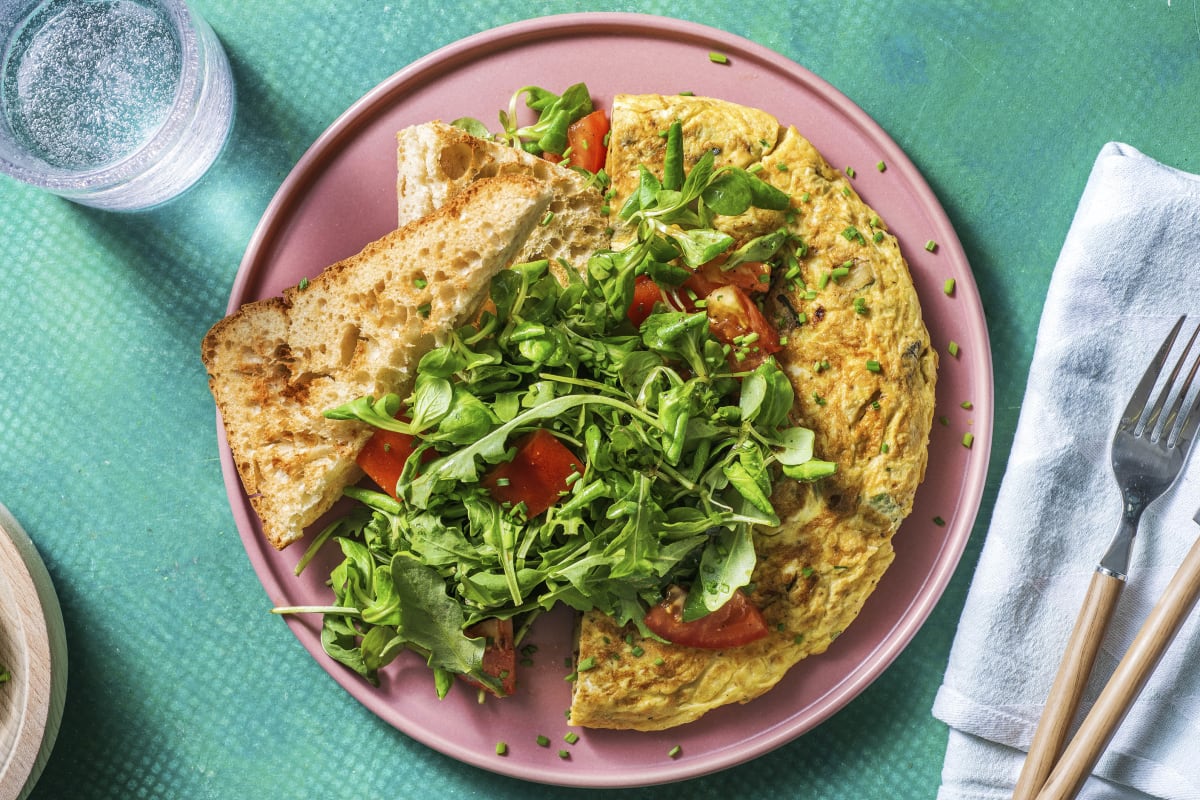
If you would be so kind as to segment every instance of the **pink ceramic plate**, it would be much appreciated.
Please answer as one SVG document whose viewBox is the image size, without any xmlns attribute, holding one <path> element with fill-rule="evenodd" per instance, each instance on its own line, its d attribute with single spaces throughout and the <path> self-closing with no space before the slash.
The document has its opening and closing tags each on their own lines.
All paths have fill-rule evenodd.
<svg viewBox="0 0 1200 800">
<path fill-rule="evenodd" d="M 280 188 L 251 240 L 230 298 L 229 308 L 277 293 L 393 229 L 396 215 L 394 133 L 404 125 L 471 115 L 492 125 L 517 87 L 533 83 L 557 91 L 585 80 L 599 106 L 608 107 L 615 92 L 670 93 L 688 90 L 766 109 L 807 135 L 835 166 L 855 168 L 854 185 L 896 233 L 911 266 L 935 346 L 942 352 L 937 413 L 949 423 L 933 426 L 929 475 L 897 540 L 897 559 L 858 619 L 827 653 L 801 663 L 762 701 L 717 710 L 695 723 L 659 734 L 582 730 L 576 745 L 563 744 L 569 695 L 564 659 L 570 655 L 571 619 L 562 613 L 540 621 L 531 638 L 539 647 L 534 667 L 522 670 L 519 696 L 478 705 L 473 691 L 458 689 L 442 702 L 435 698 L 430 675 L 418 658 L 402 658 L 388 669 L 379 688 L 369 686 L 322 654 L 316 617 L 288 619 L 296 635 L 333 678 L 370 710 L 411 737 L 463 762 L 531 781 L 578 786 L 637 786 L 677 780 L 736 765 L 794 739 L 841 709 L 888 666 L 915 634 L 941 595 L 962 553 L 981 499 L 991 441 L 992 375 L 986 328 L 975 284 L 954 230 L 921 174 L 885 132 L 841 93 L 786 58 L 741 38 L 694 24 L 642 15 L 595 13 L 537 19 L 492 30 L 448 46 L 398 72 L 350 108 L 308 151 Z M 274 605 L 325 603 L 328 562 L 315 564 L 298 579 L 291 574 L 303 544 L 280 554 L 266 545 L 222 439 L 222 461 L 228 492 L 247 552 Z M 726 65 L 709 61 L 713 50 L 729 57 Z M 962 348 L 954 358 L 945 353 L 950 340 Z M 506 757 L 494 754 L 499 740 L 509 744 Z M 942 291 L 949 277 L 957 282 L 951 297 Z M 960 442 L 968 430 L 975 436 L 972 449 Z M 550 738 L 549 748 L 536 745 L 539 734 Z"/>
</svg>

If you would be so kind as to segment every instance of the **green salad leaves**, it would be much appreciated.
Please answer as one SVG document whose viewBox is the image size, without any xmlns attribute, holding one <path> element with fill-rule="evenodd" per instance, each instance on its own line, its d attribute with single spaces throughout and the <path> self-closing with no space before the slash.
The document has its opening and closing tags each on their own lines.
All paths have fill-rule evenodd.
<svg viewBox="0 0 1200 800">
<path fill-rule="evenodd" d="M 503 133 L 495 138 L 486 125 L 477 119 L 465 117 L 454 120 L 452 124 L 484 139 L 498 138 L 508 144 L 536 155 L 547 153 L 562 155 L 568 146 L 567 131 L 571 124 L 592 112 L 593 106 L 590 94 L 585 84 L 579 83 L 568 87 L 560 96 L 538 86 L 526 86 L 519 89 L 512 95 L 507 110 L 501 110 L 499 117 Z M 526 106 L 536 112 L 536 123 L 523 126 L 518 121 L 518 106 L 523 97 Z"/>
<path fill-rule="evenodd" d="M 780 524 L 770 499 L 777 476 L 808 480 L 830 474 L 835 465 L 813 458 L 813 433 L 790 423 L 793 385 L 772 358 L 744 371 L 711 333 L 706 316 L 660 306 L 636 329 L 627 317 L 637 276 L 649 274 L 665 286 L 679 285 L 689 270 L 733 248 L 733 240 L 711 227 L 713 214 L 738 214 L 753 206 L 785 209 L 789 198 L 743 169 L 714 169 L 709 155 L 684 176 L 679 126 L 671 127 L 666 174 L 661 179 L 643 169 L 640 188 L 619 213 L 638 234 L 624 249 L 594 253 L 585 273 L 560 284 L 545 261 L 519 264 L 495 276 L 485 310 L 421 359 L 411 396 L 364 397 L 327 412 L 329 418 L 355 420 L 414 436 L 417 444 L 392 495 L 359 487 L 346 490 L 362 505 L 319 535 L 310 551 L 334 540 L 344 558 L 329 578 L 335 601 L 330 607 L 294 609 L 325 612 L 321 639 L 328 654 L 370 680 L 403 649 L 419 651 L 436 673 L 439 694 L 449 689 L 451 674 L 465 674 L 494 689 L 498 681 L 482 671 L 484 641 L 463 631 L 487 617 L 527 619 L 560 603 L 581 611 L 596 609 L 637 626 L 671 583 L 691 587 L 683 619 L 697 619 L 715 610 L 750 582 L 755 563 L 752 529 Z M 529 519 L 524 505 L 499 504 L 481 482 L 491 469 L 513 458 L 516 441 L 536 428 L 549 431 L 583 463 L 557 504 Z M 785 231 L 744 244 L 731 258 L 767 259 L 791 246 Z M 583 103 L 569 92 L 561 97 L 529 93 L 545 104 L 543 120 Z M 550 122 L 510 134 L 552 136 Z"/>
</svg>

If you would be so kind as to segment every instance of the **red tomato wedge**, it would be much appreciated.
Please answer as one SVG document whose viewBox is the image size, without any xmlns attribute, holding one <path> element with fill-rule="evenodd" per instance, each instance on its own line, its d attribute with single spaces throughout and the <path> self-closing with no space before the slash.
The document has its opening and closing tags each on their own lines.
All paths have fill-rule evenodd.
<svg viewBox="0 0 1200 800">
<path fill-rule="evenodd" d="M 644 619 L 647 628 L 667 641 L 683 646 L 707 649 L 722 649 L 740 646 L 765 637 L 768 632 L 767 624 L 760 610 L 739 590 L 720 608 L 699 619 L 689 622 L 682 622 L 682 612 L 687 596 L 686 590 L 672 585 L 663 601 L 650 609 Z"/>
<path fill-rule="evenodd" d="M 484 637 L 486 640 L 482 663 L 482 672 L 500 680 L 502 689 L 502 696 L 513 695 L 516 687 L 516 656 L 513 625 L 511 619 L 487 619 L 467 628 L 464 632 L 470 638 Z M 468 676 L 459 676 L 471 684 L 495 694 L 491 688 Z"/>
<path fill-rule="evenodd" d="M 743 347 L 748 357 L 740 363 L 749 367 L 782 349 L 778 333 L 747 294 L 736 285 L 729 284 L 717 288 L 707 296 L 705 306 L 711 332 L 720 341 L 737 347 L 742 337 L 756 335 L 752 344 Z"/>
<path fill-rule="evenodd" d="M 357 463 L 369 477 L 382 489 L 395 498 L 397 484 L 406 461 L 416 448 L 417 440 L 413 435 L 381 429 L 377 429 L 356 457 Z M 433 455 L 427 451 L 426 456 Z"/>
<path fill-rule="evenodd" d="M 664 300 L 663 292 L 657 284 L 647 275 L 640 275 L 635 280 L 633 299 L 626 316 L 635 327 L 639 327 L 649 315 L 653 312 L 655 304 Z"/>
<path fill-rule="evenodd" d="M 593 173 L 599 172 L 605 166 L 607 149 L 605 141 L 610 125 L 605 111 L 598 109 L 581 118 L 570 125 L 567 132 L 569 153 L 567 161 L 568 166 L 582 168 Z"/>
<path fill-rule="evenodd" d="M 525 503 L 527 518 L 533 518 L 559 502 L 563 493 L 569 490 L 568 478 L 573 472 L 583 472 L 583 465 L 568 448 L 547 430 L 540 428 L 518 440 L 516 454 L 512 460 L 498 465 L 486 474 L 481 483 L 496 501 L 513 505 Z"/>
</svg>

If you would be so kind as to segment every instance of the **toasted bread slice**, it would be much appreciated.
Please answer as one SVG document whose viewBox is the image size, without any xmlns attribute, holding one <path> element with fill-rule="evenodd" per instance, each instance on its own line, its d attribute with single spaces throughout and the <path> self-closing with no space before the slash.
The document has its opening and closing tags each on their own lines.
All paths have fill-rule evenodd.
<svg viewBox="0 0 1200 800">
<path fill-rule="evenodd" d="M 362 477 L 354 459 L 372 431 L 361 423 L 327 420 L 322 412 L 361 396 L 409 392 L 417 360 L 476 310 L 487 294 L 491 277 L 509 264 L 544 216 L 553 196 L 549 188 L 529 176 L 509 175 L 476 182 L 439 209 L 366 246 L 360 253 L 330 266 L 303 288 L 291 288 L 281 296 L 249 303 L 212 327 L 202 342 L 202 356 L 241 479 L 269 542 L 279 550 L 302 537 L 305 528 L 336 503 L 344 488 Z"/>
<path fill-rule="evenodd" d="M 429 213 L 479 179 L 504 174 L 523 174 L 532 176 L 550 187 L 553 194 L 547 217 L 530 235 L 516 257 L 517 262 L 548 259 L 561 280 L 563 263 L 581 271 L 592 252 L 610 245 L 611 235 L 602 195 L 587 176 L 516 148 L 476 137 L 443 122 L 434 121 L 405 128 L 397 134 L 397 187 L 399 224 L 403 225 Z"/>
</svg>

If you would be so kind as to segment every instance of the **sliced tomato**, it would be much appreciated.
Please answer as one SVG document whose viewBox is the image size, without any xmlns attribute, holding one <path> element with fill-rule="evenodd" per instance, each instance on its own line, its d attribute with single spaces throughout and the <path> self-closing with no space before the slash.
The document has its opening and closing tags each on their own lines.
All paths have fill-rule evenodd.
<svg viewBox="0 0 1200 800">
<path fill-rule="evenodd" d="M 706 296 L 720 286 L 732 284 L 751 294 L 766 292 L 770 286 L 770 266 L 764 262 L 743 262 L 728 270 L 724 269 L 718 261 L 711 261 L 698 268 L 696 272 L 685 284 L 699 296 Z"/>
<path fill-rule="evenodd" d="M 606 159 L 606 151 L 605 139 L 610 127 L 606 113 L 602 109 L 598 109 L 581 118 L 570 125 L 567 133 L 569 152 L 567 164 L 573 167 L 580 167 L 592 173 L 598 172 L 604 167 Z"/>
<path fill-rule="evenodd" d="M 666 640 L 679 645 L 707 649 L 722 649 L 741 646 L 764 637 L 768 634 L 767 624 L 760 610 L 752 604 L 742 591 L 736 591 L 722 607 L 697 620 L 684 623 L 682 613 L 688 592 L 679 587 L 672 586 L 663 601 L 651 608 L 643 621 L 651 631 Z"/>
<path fill-rule="evenodd" d="M 470 638 L 484 637 L 486 641 L 482 664 L 482 672 L 500 680 L 502 692 L 497 696 L 510 696 L 516 691 L 516 656 L 513 625 L 511 619 L 487 619 L 467 628 L 464 632 Z M 469 683 L 497 695 L 494 689 L 469 676 L 461 676 Z"/>
<path fill-rule="evenodd" d="M 743 350 L 747 353 L 746 365 L 751 361 L 760 361 L 768 355 L 778 352 L 782 349 L 778 333 L 747 294 L 737 286 L 730 284 L 717 288 L 706 297 L 705 307 L 711 332 L 722 342 L 738 347 L 744 336 L 755 334 L 754 341 Z"/>
<path fill-rule="evenodd" d="M 690 277 L 685 281 L 681 290 L 681 298 L 689 310 L 693 310 L 695 300 L 704 298 L 721 286 L 734 285 L 749 294 L 764 293 L 770 288 L 770 265 L 764 262 L 744 262 L 728 270 L 723 268 L 719 259 L 707 263 L 696 269 Z"/>
<path fill-rule="evenodd" d="M 525 503 L 527 518 L 533 518 L 557 503 L 570 486 L 568 479 L 573 472 L 583 472 L 583 465 L 561 441 L 546 429 L 540 428 L 518 441 L 514 458 L 510 461 L 497 465 L 484 476 L 482 483 L 497 502 L 515 505 Z"/>
<path fill-rule="evenodd" d="M 378 429 L 367 442 L 357 456 L 357 463 L 370 478 L 382 489 L 396 498 L 396 487 L 406 462 L 415 450 L 418 443 L 413 435 Z"/>
<path fill-rule="evenodd" d="M 663 292 L 657 284 L 647 275 L 640 275 L 635 280 L 633 300 L 627 313 L 628 319 L 636 326 L 640 326 L 649 315 L 653 312 L 655 304 L 664 300 Z"/>
</svg>

